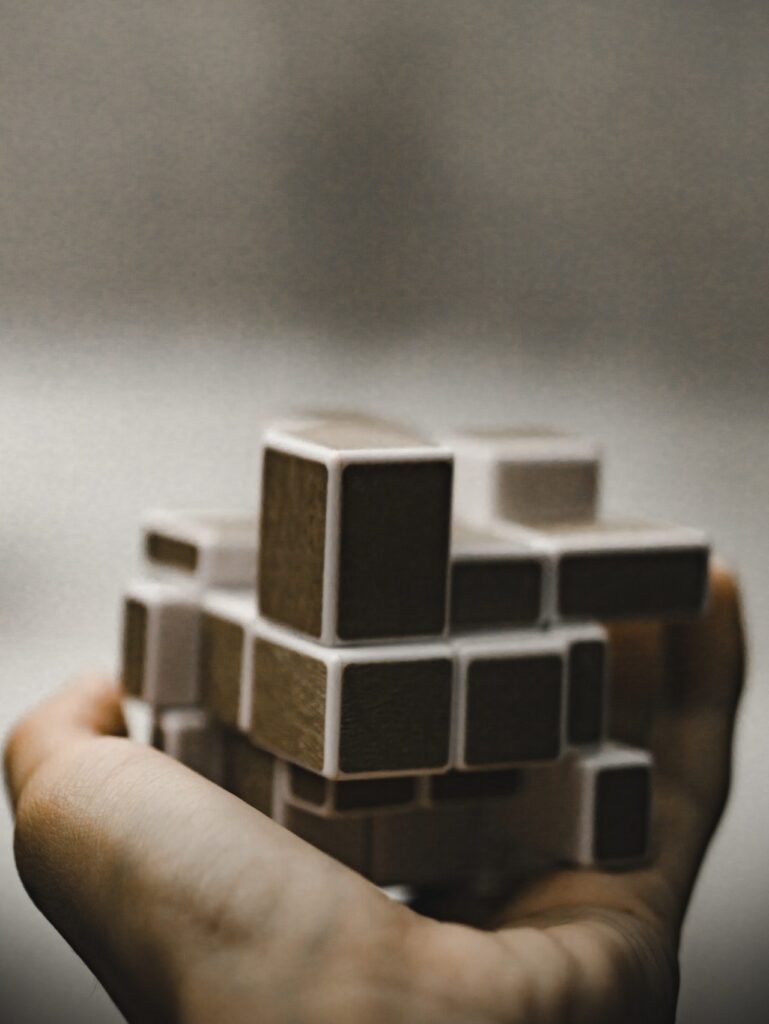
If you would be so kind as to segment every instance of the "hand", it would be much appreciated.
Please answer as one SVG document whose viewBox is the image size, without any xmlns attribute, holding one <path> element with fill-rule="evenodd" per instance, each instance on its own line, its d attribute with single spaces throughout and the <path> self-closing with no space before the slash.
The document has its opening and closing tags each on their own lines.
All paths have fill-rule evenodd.
<svg viewBox="0 0 769 1024">
<path fill-rule="evenodd" d="M 534 1024 L 549 1022 L 660 1022 L 674 1019 L 679 931 L 693 884 L 727 796 L 734 716 L 742 684 L 743 650 L 737 589 L 726 573 L 713 575 L 710 610 L 703 620 L 686 624 L 625 626 L 616 631 L 616 704 L 634 700 L 640 688 L 659 697 L 653 739 L 658 768 L 655 786 L 656 856 L 651 867 L 626 873 L 562 870 L 528 883 L 507 901 L 484 906 L 456 892 L 430 908 L 434 915 L 474 920 L 475 924 L 439 921 L 392 902 L 360 877 L 313 849 L 237 799 L 164 756 L 126 740 L 117 691 L 99 680 L 81 680 L 50 699 L 17 727 L 8 744 L 5 769 L 16 814 L 16 857 L 21 876 L 33 900 L 89 965 L 130 1021 L 329 1024 L 399 1022 L 458 1024 Z"/>
</svg>

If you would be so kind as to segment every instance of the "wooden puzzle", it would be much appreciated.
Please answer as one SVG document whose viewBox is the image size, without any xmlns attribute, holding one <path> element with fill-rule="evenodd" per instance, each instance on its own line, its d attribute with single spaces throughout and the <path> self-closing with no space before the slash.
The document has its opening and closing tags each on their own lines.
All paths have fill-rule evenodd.
<svg viewBox="0 0 769 1024">
<path fill-rule="evenodd" d="M 620 867 L 636 865 L 652 854 L 650 833 L 653 764 L 649 752 L 616 742 L 609 735 L 611 644 L 603 621 L 698 614 L 707 600 L 709 545 L 700 531 L 666 524 L 601 518 L 599 445 L 555 431 L 524 429 L 463 431 L 438 444 L 391 423 L 354 414 L 328 413 L 280 422 L 265 432 L 262 448 L 261 509 L 242 512 L 150 512 L 142 519 L 142 576 L 128 587 L 124 599 L 122 677 L 125 695 L 153 713 L 153 744 L 377 884 L 439 885 L 519 871 L 522 863 Z"/>
</svg>

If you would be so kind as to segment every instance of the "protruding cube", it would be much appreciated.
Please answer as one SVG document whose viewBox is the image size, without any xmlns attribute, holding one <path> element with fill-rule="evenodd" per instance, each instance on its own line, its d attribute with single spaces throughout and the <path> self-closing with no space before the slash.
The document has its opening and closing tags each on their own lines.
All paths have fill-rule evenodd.
<svg viewBox="0 0 769 1024">
<path fill-rule="evenodd" d="M 226 789 L 254 808 L 270 816 L 274 816 L 280 800 L 280 767 L 276 757 L 252 745 L 247 738 L 233 731 L 226 731 L 224 735 L 224 757 L 223 784 Z"/>
<path fill-rule="evenodd" d="M 419 784 L 422 780 L 411 776 L 384 777 L 372 779 L 354 779 L 333 781 L 294 765 L 286 764 L 287 800 L 295 806 L 325 817 L 334 817 L 358 815 L 416 806 L 420 795 Z"/>
<path fill-rule="evenodd" d="M 563 525 L 521 533 L 520 528 L 504 531 L 512 537 L 526 536 L 546 542 L 556 563 L 556 581 L 552 618 L 565 620 L 660 617 L 699 614 L 707 601 L 709 544 L 702 531 L 663 523 L 631 520 L 607 520 L 594 523 Z"/>
<path fill-rule="evenodd" d="M 600 447 L 592 440 L 541 427 L 466 431 L 452 436 L 447 440 L 455 455 L 455 514 L 466 522 L 485 527 L 497 520 L 536 524 L 569 521 L 589 521 L 595 518 L 598 509 L 600 485 Z"/>
<path fill-rule="evenodd" d="M 547 595 L 553 584 L 553 565 L 545 546 L 535 540 L 506 538 L 494 533 L 455 525 L 452 535 L 451 570 L 451 632 L 465 632 L 536 626 L 543 622 L 545 611 L 550 602 Z"/>
<path fill-rule="evenodd" d="M 159 710 L 155 717 L 152 738 L 152 745 L 186 766 L 214 782 L 221 783 L 223 767 L 222 731 L 203 709 L 192 707 L 182 708 L 167 708 Z"/>
<path fill-rule="evenodd" d="M 251 717 L 251 663 L 256 615 L 255 595 L 253 591 L 212 591 L 203 598 L 201 657 L 201 687 L 203 704 L 225 725 L 248 733 Z"/>
<path fill-rule="evenodd" d="M 161 578 L 183 578 L 203 588 L 216 587 L 255 587 L 258 525 L 254 513 L 210 510 L 152 510 L 142 517 L 144 560 L 149 570 Z"/>
<path fill-rule="evenodd" d="M 560 861 L 586 866 L 619 866 L 643 861 L 649 854 L 652 793 L 652 758 L 646 751 L 615 745 L 607 745 L 594 751 L 570 753 L 560 764 L 527 770 L 520 792 L 504 807 L 495 807 L 487 812 L 487 825 L 498 842 L 507 842 L 516 860 L 523 849 Z"/>
<path fill-rule="evenodd" d="M 126 592 L 124 604 L 122 666 L 122 684 L 127 695 L 143 700 L 155 707 L 193 705 L 199 702 L 200 694 L 199 656 L 200 652 L 200 610 L 195 594 L 187 588 L 147 580 L 134 582 Z"/>
<path fill-rule="evenodd" d="M 252 667 L 252 721 L 250 735 L 253 743 L 291 762 L 330 779 L 443 771 L 448 767 L 454 660 L 450 645 L 442 643 L 330 648 L 260 620 L 256 628 Z"/>
<path fill-rule="evenodd" d="M 566 647 L 564 639 L 555 631 L 522 631 L 498 636 L 487 636 L 454 641 L 458 661 L 456 714 L 454 738 L 455 753 L 454 766 L 464 770 L 512 767 L 523 763 L 554 760 L 561 756 L 564 744 L 564 717 L 566 666 Z"/>
<path fill-rule="evenodd" d="M 328 644 L 440 636 L 446 631 L 449 545 L 453 460 L 450 452 L 392 426 L 359 418 L 307 419 L 266 432 L 262 482 L 262 514 L 258 589 L 261 614 Z"/>
<path fill-rule="evenodd" d="M 609 655 L 607 631 L 598 624 L 585 624 L 562 628 L 558 631 L 568 643 L 566 741 L 569 746 L 597 745 L 605 738 L 607 721 L 608 665 Z"/>
</svg>

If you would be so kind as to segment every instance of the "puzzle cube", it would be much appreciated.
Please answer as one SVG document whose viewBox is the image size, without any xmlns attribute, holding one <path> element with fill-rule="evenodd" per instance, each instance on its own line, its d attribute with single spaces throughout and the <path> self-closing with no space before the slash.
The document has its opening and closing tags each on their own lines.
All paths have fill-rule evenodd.
<svg viewBox="0 0 769 1024">
<path fill-rule="evenodd" d="M 153 726 L 152 745 L 176 760 L 210 780 L 218 783 L 222 781 L 223 756 L 221 731 L 208 714 L 200 708 L 188 707 L 184 708 L 165 708 L 156 712 Z"/>
<path fill-rule="evenodd" d="M 593 520 L 597 514 L 600 486 L 600 448 L 591 440 L 561 432 L 536 428 L 467 431 L 452 435 L 447 443 L 455 452 L 455 513 L 459 519 L 484 528 L 497 519 L 533 524 Z"/>
<path fill-rule="evenodd" d="M 492 532 L 455 525 L 452 535 L 451 566 L 451 605 L 450 624 L 452 632 L 466 632 L 510 628 L 533 627 L 543 622 L 546 607 L 550 604 L 546 593 L 553 585 L 553 565 L 545 545 L 526 538 L 506 538 Z"/>
<path fill-rule="evenodd" d="M 457 694 L 454 736 L 454 766 L 464 770 L 512 767 L 527 762 L 554 760 L 561 756 L 564 745 L 564 718 L 566 675 L 566 646 L 563 637 L 548 631 L 522 631 L 490 636 L 454 640 L 457 659 Z"/>
<path fill-rule="evenodd" d="M 201 675 L 202 702 L 224 725 L 247 732 L 250 726 L 251 714 L 251 664 L 256 613 L 255 595 L 253 591 L 212 591 L 205 595 L 202 602 Z"/>
<path fill-rule="evenodd" d="M 122 686 L 127 695 L 143 700 L 155 707 L 192 705 L 198 703 L 200 696 L 199 658 L 200 654 L 200 609 L 195 594 L 187 588 L 143 579 L 130 585 L 125 594 L 122 639 Z"/>
<path fill-rule="evenodd" d="M 652 759 L 649 752 L 608 743 L 602 748 L 586 752 L 574 752 L 555 765 L 527 770 L 520 790 L 504 808 L 495 807 L 487 813 L 487 824 L 496 842 L 506 842 L 518 858 L 522 849 L 560 861 L 583 866 L 620 866 L 643 861 L 649 855 L 652 787 Z"/>
<path fill-rule="evenodd" d="M 254 513 L 220 511 L 186 510 L 154 510 L 145 514 L 142 519 L 143 549 L 145 564 L 152 573 L 161 577 L 182 577 L 202 587 L 255 587 L 258 525 Z"/>
<path fill-rule="evenodd" d="M 252 718 L 250 736 L 254 744 L 306 769 L 331 779 L 443 771 L 448 767 L 454 660 L 450 645 L 443 643 L 330 648 L 260 620 L 256 627 L 252 667 Z"/>
<path fill-rule="evenodd" d="M 453 465 L 451 453 L 389 425 L 361 419 L 307 419 L 267 431 L 264 441 L 260 554 L 258 580 L 259 606 L 263 615 L 328 644 L 440 636 L 446 631 L 449 545 Z"/>
</svg>

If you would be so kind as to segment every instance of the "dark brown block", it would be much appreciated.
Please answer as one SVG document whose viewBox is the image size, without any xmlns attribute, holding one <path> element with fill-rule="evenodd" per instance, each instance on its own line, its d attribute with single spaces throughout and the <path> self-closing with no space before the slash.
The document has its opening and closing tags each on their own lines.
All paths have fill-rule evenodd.
<svg viewBox="0 0 769 1024">
<path fill-rule="evenodd" d="M 426 780 L 427 788 L 427 798 L 432 804 L 452 801 L 470 801 L 494 799 L 511 796 L 521 787 L 522 775 L 520 769 L 504 769 L 506 770 L 464 772 L 452 771 L 444 775 L 433 776 Z"/>
<path fill-rule="evenodd" d="M 201 689 L 203 703 L 219 721 L 229 727 L 247 731 L 250 726 L 251 657 L 253 630 L 256 618 L 254 592 L 226 591 L 211 591 L 204 597 L 201 633 Z"/>
<path fill-rule="evenodd" d="M 446 645 L 417 644 L 333 649 L 304 639 L 264 622 L 258 623 L 254 651 L 251 737 L 254 743 L 297 765 L 330 779 L 442 771 L 448 766 L 453 673 L 453 655 Z"/>
<path fill-rule="evenodd" d="M 412 777 L 402 776 L 363 780 L 346 780 L 334 782 L 294 765 L 288 765 L 288 799 L 325 816 L 334 816 L 347 813 L 368 812 L 411 804 L 417 801 L 417 780 Z"/>
<path fill-rule="evenodd" d="M 198 563 L 198 549 L 193 545 L 156 532 L 151 532 L 146 535 L 145 542 L 145 553 L 149 561 L 169 566 L 189 572 L 193 572 L 196 568 Z"/>
<path fill-rule="evenodd" d="M 563 748 L 565 689 L 565 648 L 563 640 L 556 634 L 541 632 L 509 634 L 496 640 L 488 639 L 457 643 L 459 658 L 459 690 L 456 765 L 465 769 L 513 766 L 520 763 L 551 760 L 559 757 Z"/>
<path fill-rule="evenodd" d="M 651 778 L 648 768 L 639 766 L 599 770 L 597 775 L 595 799 L 594 856 L 597 862 L 613 863 L 620 861 L 633 861 L 642 859 L 648 853 L 651 794 Z"/>
<path fill-rule="evenodd" d="M 442 635 L 446 628 L 452 471 L 451 453 L 381 423 L 333 417 L 326 421 L 313 419 L 267 432 L 263 472 L 259 589 L 260 609 L 265 616 L 329 644 Z"/>
</svg>

